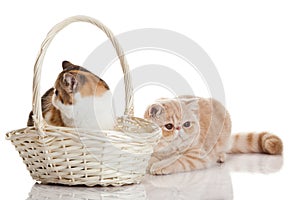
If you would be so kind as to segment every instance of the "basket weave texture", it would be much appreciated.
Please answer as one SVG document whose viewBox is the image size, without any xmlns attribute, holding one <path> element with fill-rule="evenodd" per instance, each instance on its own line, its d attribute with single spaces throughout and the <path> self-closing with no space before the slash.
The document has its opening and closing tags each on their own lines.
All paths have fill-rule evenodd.
<svg viewBox="0 0 300 200">
<path fill-rule="evenodd" d="M 142 179 L 146 172 L 146 168 L 154 147 L 161 136 L 161 131 L 158 126 L 141 118 L 133 117 L 134 110 L 133 103 L 133 90 L 128 65 L 123 52 L 118 42 L 108 28 L 94 18 L 83 16 L 75 16 L 66 19 L 53 27 L 42 44 L 34 68 L 33 93 L 33 112 L 34 126 L 12 131 L 6 134 L 6 138 L 11 141 L 26 165 L 33 179 L 42 183 L 50 183 L 70 185 L 81 185 L 92 186 L 97 185 L 106 186 L 110 185 L 114 186 L 118 186 L 126 184 L 139 183 Z M 111 41 L 115 48 L 121 64 L 124 75 L 125 91 L 125 112 L 123 117 L 118 118 L 116 126 L 114 130 L 92 130 L 76 128 L 49 126 L 43 118 L 41 107 L 40 83 L 42 63 L 47 49 L 56 34 L 65 27 L 74 22 L 88 22 L 100 28 L 107 36 Z"/>
</svg>

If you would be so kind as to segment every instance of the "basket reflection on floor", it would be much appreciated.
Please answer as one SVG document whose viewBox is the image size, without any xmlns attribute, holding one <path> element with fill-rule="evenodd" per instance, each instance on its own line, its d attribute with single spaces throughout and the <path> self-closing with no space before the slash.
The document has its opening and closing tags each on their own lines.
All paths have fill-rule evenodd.
<svg viewBox="0 0 300 200">
<path fill-rule="evenodd" d="M 107 188 L 95 187 L 91 188 L 85 187 L 73 187 L 45 185 L 35 184 L 32 188 L 27 200 L 87 200 L 85 199 L 92 200 L 111 200 L 116 199 L 114 200 L 122 199 L 127 200 L 125 199 L 132 200 L 146 200 L 147 198 L 144 186 L 142 184 L 125 186 L 121 187 L 105 187 Z"/>
</svg>

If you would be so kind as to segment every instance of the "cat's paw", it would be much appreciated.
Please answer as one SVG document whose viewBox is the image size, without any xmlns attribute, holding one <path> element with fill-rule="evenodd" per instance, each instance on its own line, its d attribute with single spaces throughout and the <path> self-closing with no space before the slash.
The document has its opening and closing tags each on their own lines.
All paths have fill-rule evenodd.
<svg viewBox="0 0 300 200">
<path fill-rule="evenodd" d="M 218 157 L 217 163 L 224 163 L 226 159 L 226 153 L 220 153 Z"/>
<path fill-rule="evenodd" d="M 151 174 L 151 169 L 154 163 L 156 163 L 160 161 L 159 159 L 153 156 L 152 156 L 148 162 L 148 165 L 146 169 L 146 172 Z"/>
<path fill-rule="evenodd" d="M 283 150 L 283 144 L 280 138 L 275 135 L 267 135 L 266 137 L 262 139 L 262 145 L 264 152 L 269 154 L 274 155 L 281 154 Z"/>
<path fill-rule="evenodd" d="M 169 167 L 165 167 L 158 164 L 160 163 L 155 163 L 151 166 L 150 171 L 150 173 L 153 175 L 164 175 L 171 174 L 172 172 Z"/>
</svg>

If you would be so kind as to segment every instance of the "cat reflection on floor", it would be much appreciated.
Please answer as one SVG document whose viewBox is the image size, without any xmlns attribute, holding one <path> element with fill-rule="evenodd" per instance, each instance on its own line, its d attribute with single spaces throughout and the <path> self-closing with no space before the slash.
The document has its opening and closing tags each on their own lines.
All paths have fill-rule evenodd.
<svg viewBox="0 0 300 200">
<path fill-rule="evenodd" d="M 148 175 L 144 183 L 147 193 L 149 199 L 162 199 L 166 200 L 177 199 L 195 200 L 202 199 L 221 199 L 225 200 L 233 199 L 233 190 L 230 172 L 246 172 L 267 174 L 276 172 L 281 169 L 283 162 L 283 157 L 279 155 L 275 156 L 254 154 L 238 154 L 228 156 L 227 162 L 205 170 L 199 170 L 183 173 L 179 173 L 163 176 L 158 176 Z"/>
<path fill-rule="evenodd" d="M 159 199 L 168 200 L 174 200 L 179 199 L 188 200 L 211 199 L 221 199 L 226 200 L 233 199 L 234 194 L 230 172 L 238 171 L 244 173 L 250 172 L 253 173 L 262 173 L 267 174 L 276 172 L 281 169 L 283 162 L 283 156 L 258 155 L 260 154 L 242 155 L 229 155 L 227 162 L 205 170 L 198 170 L 190 172 L 173 174 L 172 175 L 160 176 L 147 175 L 142 183 L 120 187 L 72 187 L 34 184 L 27 200 L 57 200 L 61 199 L 76 200 L 80 199 L 99 200 L 127 199 L 144 200 L 155 200 Z"/>
</svg>

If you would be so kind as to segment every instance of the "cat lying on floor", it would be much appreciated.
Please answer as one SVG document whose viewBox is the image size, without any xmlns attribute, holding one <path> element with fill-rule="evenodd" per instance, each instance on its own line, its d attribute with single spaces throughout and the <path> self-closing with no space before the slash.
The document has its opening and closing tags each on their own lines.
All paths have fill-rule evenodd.
<svg viewBox="0 0 300 200">
<path fill-rule="evenodd" d="M 49 89 L 41 98 L 42 104 L 42 110 L 43 116 L 47 124 L 55 126 L 77 127 L 91 129 L 112 129 L 114 126 L 114 117 L 112 105 L 112 95 L 107 84 L 100 78 L 91 72 L 82 67 L 73 64 L 65 60 L 62 64 L 63 71 L 58 76 L 53 88 Z M 34 126 L 33 117 L 33 112 L 31 112 L 26 126 Z"/>
<path fill-rule="evenodd" d="M 231 122 L 229 114 L 222 104 L 213 99 L 208 99 L 191 96 L 182 96 L 174 99 L 160 99 L 148 107 L 145 113 L 144 117 L 149 120 L 157 124 L 161 127 L 163 135 L 155 149 L 149 162 L 149 172 L 157 175 L 188 171 L 210 167 L 217 162 L 224 162 L 226 157 L 226 153 L 255 153 L 282 154 L 283 146 L 281 139 L 275 135 L 265 132 L 258 133 L 236 134 L 231 136 Z"/>
</svg>

